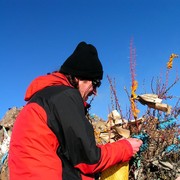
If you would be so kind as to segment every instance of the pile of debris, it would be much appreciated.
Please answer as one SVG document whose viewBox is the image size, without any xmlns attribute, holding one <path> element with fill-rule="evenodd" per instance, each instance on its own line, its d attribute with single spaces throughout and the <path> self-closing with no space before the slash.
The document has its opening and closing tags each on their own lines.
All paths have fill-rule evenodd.
<svg viewBox="0 0 180 180">
<path fill-rule="evenodd" d="M 180 176 L 180 130 L 176 122 L 176 118 L 169 116 L 164 118 L 161 113 L 156 116 L 149 111 L 142 117 L 136 120 L 132 120 L 130 121 L 122 118 L 116 109 L 108 115 L 108 120 L 106 121 L 103 120 L 96 115 L 88 115 L 89 120 L 93 126 L 97 144 L 104 144 L 116 141 L 122 138 L 135 137 L 140 139 L 144 142 L 139 152 L 129 163 L 129 179 L 132 180 L 159 179 L 175 179 Z M 7 111 L 4 117 L 0 122 L 0 161 L 1 159 L 0 168 L 0 180 L 8 180 L 8 166 L 7 162 L 9 146 L 10 139 L 13 126 L 15 120 L 22 108 L 13 107 Z"/>
<path fill-rule="evenodd" d="M 8 168 L 7 160 L 9 148 L 9 144 L 12 130 L 14 122 L 17 116 L 18 115 L 22 108 L 12 107 L 14 108 L 9 109 L 6 113 L 2 120 L 0 122 L 0 180 L 7 180 L 9 179 Z"/>
<path fill-rule="evenodd" d="M 170 179 L 174 180 L 179 177 L 180 179 L 180 128 L 177 123 L 177 119 L 171 116 L 164 116 L 160 113 L 157 114 L 157 117 L 152 115 L 156 113 L 150 113 L 150 111 L 142 117 L 136 120 L 129 121 L 122 118 L 118 112 L 115 110 L 108 115 L 108 120 L 104 121 L 96 116 L 89 116 L 90 121 L 93 125 L 97 144 L 103 144 L 116 141 L 122 138 L 135 137 L 140 139 L 143 141 L 143 145 L 141 146 L 140 151 L 129 163 L 129 179 L 132 180 L 158 179 Z"/>
</svg>

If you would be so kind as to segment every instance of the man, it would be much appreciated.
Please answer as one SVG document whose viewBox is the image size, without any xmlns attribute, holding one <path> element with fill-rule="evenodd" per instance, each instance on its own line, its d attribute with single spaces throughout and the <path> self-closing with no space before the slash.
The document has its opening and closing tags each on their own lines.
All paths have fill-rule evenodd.
<svg viewBox="0 0 180 180">
<path fill-rule="evenodd" d="M 120 162 L 129 161 L 132 156 L 138 151 L 142 141 L 132 138 L 100 146 L 96 146 L 94 134 L 92 126 L 86 118 L 86 102 L 89 96 L 96 94 L 97 89 L 100 85 L 103 75 L 103 69 L 96 49 L 93 45 L 80 42 L 70 57 L 68 57 L 58 72 L 36 78 L 30 85 L 27 90 L 25 97 L 27 103 L 20 113 L 15 122 L 11 138 L 8 163 L 9 164 L 10 180 L 15 180 L 19 179 L 28 180 L 82 180 L 89 180 L 95 179 L 99 173 L 111 166 Z"/>
</svg>

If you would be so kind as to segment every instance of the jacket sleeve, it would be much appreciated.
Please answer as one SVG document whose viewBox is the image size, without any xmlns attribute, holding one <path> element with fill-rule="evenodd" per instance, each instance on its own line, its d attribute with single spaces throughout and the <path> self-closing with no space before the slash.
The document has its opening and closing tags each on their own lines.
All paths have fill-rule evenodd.
<svg viewBox="0 0 180 180">
<path fill-rule="evenodd" d="M 52 131 L 48 128 L 46 118 L 47 120 L 47 115 L 43 108 L 36 103 L 30 103 L 23 108 L 17 118 L 14 124 L 10 143 L 8 160 L 9 174 L 11 180 L 23 179 L 26 180 L 39 180 L 41 179 L 46 180 L 48 179 L 59 180 L 62 175 L 61 168 L 61 162 L 56 154 L 56 150 L 59 145 L 56 137 Z"/>
<path fill-rule="evenodd" d="M 123 140 L 113 143 L 108 144 L 101 146 L 97 147 L 95 140 L 93 127 L 86 118 L 82 99 L 79 92 L 75 89 L 69 89 L 58 95 L 53 101 L 55 104 L 54 113 L 55 111 L 56 118 L 61 127 L 62 135 L 63 142 L 59 142 L 64 148 L 64 153 L 67 159 L 71 162 L 74 167 L 78 169 L 85 174 L 92 174 L 100 172 L 113 165 L 121 161 L 128 161 L 132 156 L 132 148 L 129 142 L 125 140 Z"/>
</svg>

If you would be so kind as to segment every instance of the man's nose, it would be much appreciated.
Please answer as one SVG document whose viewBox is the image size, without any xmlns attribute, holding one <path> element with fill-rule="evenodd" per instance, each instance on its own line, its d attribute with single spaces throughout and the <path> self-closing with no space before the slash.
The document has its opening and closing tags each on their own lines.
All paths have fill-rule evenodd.
<svg viewBox="0 0 180 180">
<path fill-rule="evenodd" d="M 97 95 L 97 88 L 93 88 L 93 94 L 96 95 Z"/>
</svg>

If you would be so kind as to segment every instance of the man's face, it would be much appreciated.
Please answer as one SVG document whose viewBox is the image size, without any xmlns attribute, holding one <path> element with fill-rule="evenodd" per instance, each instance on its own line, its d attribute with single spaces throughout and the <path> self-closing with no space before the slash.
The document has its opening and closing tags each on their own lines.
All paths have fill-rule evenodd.
<svg viewBox="0 0 180 180">
<path fill-rule="evenodd" d="M 92 94 L 96 95 L 97 93 L 97 87 L 93 86 L 92 81 L 90 80 L 78 80 L 78 87 L 80 88 L 78 88 L 82 97 L 84 101 L 87 101 L 89 96 L 93 95 Z"/>
</svg>

